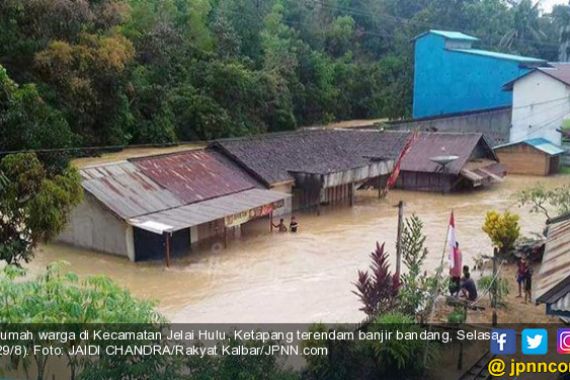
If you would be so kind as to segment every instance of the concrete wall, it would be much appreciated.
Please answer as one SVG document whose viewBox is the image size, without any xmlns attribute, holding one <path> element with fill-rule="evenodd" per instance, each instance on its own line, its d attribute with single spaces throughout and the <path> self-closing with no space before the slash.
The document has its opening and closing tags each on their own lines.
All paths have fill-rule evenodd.
<svg viewBox="0 0 570 380">
<path fill-rule="evenodd" d="M 415 49 L 413 117 L 418 118 L 506 106 L 510 106 L 512 102 L 512 94 L 501 90 L 504 84 L 527 72 L 528 69 L 521 67 L 517 61 L 484 56 L 469 53 L 447 50 L 444 37 L 429 33 L 415 40 Z"/>
<path fill-rule="evenodd" d="M 453 132 L 479 132 L 484 134 L 492 146 L 508 142 L 510 132 L 511 114 L 511 108 L 507 107 L 493 110 L 468 113 L 457 115 L 444 117 L 430 118 L 415 120 L 397 121 L 387 123 L 387 127 L 391 129 L 402 130 L 413 130 L 418 129 L 422 131 Z"/>
<path fill-rule="evenodd" d="M 57 240 L 69 244 L 80 247 L 99 251 L 126 257 L 134 262 L 134 244 L 132 227 L 128 225 L 122 220 L 117 217 L 103 206 L 90 194 L 85 192 L 84 200 L 72 211 L 69 222 L 62 233 L 58 236 Z"/>
<path fill-rule="evenodd" d="M 561 145 L 561 134 L 555 130 L 562 126 L 562 122 L 570 117 L 570 87 L 558 81 L 539 71 L 536 71 L 515 82 L 513 90 L 512 128 L 510 135 L 510 143 L 532 138 L 542 137 L 557 145 Z"/>
</svg>

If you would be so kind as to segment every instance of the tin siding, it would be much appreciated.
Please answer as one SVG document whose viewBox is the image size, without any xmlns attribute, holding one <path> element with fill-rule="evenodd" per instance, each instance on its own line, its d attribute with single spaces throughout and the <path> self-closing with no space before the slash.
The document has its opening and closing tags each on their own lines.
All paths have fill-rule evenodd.
<svg viewBox="0 0 570 380">
<path fill-rule="evenodd" d="M 83 202 L 72 211 L 70 219 L 63 232 L 58 236 L 57 241 L 88 249 L 99 251 L 129 258 L 129 259 L 134 260 L 132 228 L 103 207 L 92 195 L 86 193 Z"/>
</svg>

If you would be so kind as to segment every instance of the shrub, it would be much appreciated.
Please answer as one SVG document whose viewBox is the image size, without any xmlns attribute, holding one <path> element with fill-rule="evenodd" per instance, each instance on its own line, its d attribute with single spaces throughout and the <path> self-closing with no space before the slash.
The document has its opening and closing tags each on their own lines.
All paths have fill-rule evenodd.
<svg viewBox="0 0 570 380">
<path fill-rule="evenodd" d="M 502 214 L 494 210 L 487 212 L 484 224 L 482 228 L 484 232 L 488 235 L 493 243 L 500 251 L 500 253 L 504 254 L 512 250 L 516 241 L 520 235 L 519 216 L 508 211 Z"/>
<path fill-rule="evenodd" d="M 372 262 L 370 268 L 370 272 L 358 271 L 358 279 L 355 285 L 357 290 L 352 292 L 360 298 L 363 306 L 360 310 L 364 311 L 369 317 L 378 315 L 393 309 L 395 306 L 395 297 L 398 291 L 398 278 L 389 272 L 387 258 L 387 253 L 384 249 L 384 244 L 380 245 L 377 243 L 375 251 L 370 254 Z"/>
</svg>

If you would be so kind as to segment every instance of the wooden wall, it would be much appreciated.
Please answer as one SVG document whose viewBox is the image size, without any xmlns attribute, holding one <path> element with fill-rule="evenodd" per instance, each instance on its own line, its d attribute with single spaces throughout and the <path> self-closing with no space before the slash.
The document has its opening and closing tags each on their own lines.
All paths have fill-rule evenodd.
<svg viewBox="0 0 570 380">
<path fill-rule="evenodd" d="M 397 187 L 407 190 L 424 191 L 450 192 L 459 180 L 458 176 L 446 174 L 402 171 L 398 178 Z"/>
<path fill-rule="evenodd" d="M 526 144 L 519 144 L 517 145 L 509 146 L 495 150 L 500 162 L 506 167 L 508 173 L 515 174 L 521 174 L 545 176 L 558 171 L 557 157 L 552 157 L 541 151 Z"/>
</svg>

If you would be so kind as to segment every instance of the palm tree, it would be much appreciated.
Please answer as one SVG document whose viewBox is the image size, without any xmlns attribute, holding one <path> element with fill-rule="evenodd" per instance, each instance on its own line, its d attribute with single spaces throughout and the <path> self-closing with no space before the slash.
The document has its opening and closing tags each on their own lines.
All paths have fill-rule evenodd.
<svg viewBox="0 0 570 380">
<path fill-rule="evenodd" d="M 519 51 L 522 47 L 530 45 L 534 42 L 541 42 L 546 36 L 540 29 L 539 19 L 540 15 L 539 8 L 540 2 L 538 0 L 534 5 L 531 0 L 522 0 L 512 8 L 513 16 L 513 27 L 504 35 L 500 41 L 499 46 L 506 49 Z"/>
<path fill-rule="evenodd" d="M 562 62 L 570 61 L 570 5 L 558 5 L 553 8 L 552 13 L 552 17 L 557 28 L 559 32 L 559 55 L 558 60 Z"/>
</svg>

